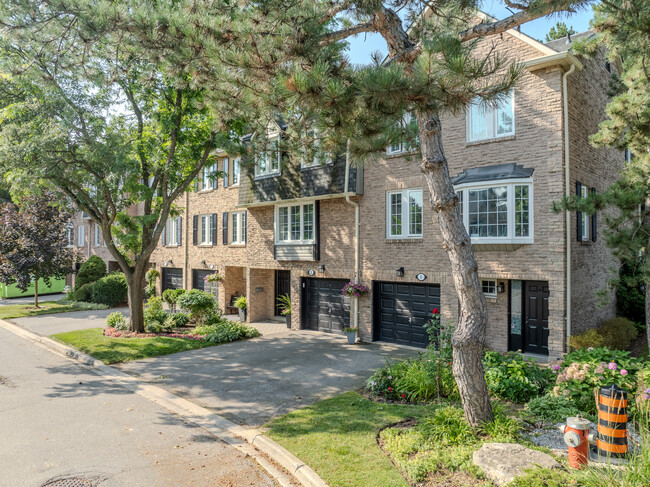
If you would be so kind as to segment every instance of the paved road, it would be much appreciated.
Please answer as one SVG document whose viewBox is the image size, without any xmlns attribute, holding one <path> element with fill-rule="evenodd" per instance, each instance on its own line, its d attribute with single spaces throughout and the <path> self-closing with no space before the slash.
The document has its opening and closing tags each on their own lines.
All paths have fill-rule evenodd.
<svg viewBox="0 0 650 487">
<path fill-rule="evenodd" d="M 55 478 L 72 476 L 95 480 L 94 484 L 102 487 L 133 486 L 271 486 L 275 484 L 257 464 L 203 429 L 189 424 L 146 399 L 103 379 L 92 372 L 16 336 L 0 328 L 0 485 L 15 487 L 38 487 Z"/>
<path fill-rule="evenodd" d="M 48 336 L 58 333 L 85 329 L 92 328 L 105 327 L 105 320 L 107 315 L 118 310 L 123 313 L 128 319 L 129 313 L 128 307 L 121 308 L 113 308 L 105 310 L 95 310 L 79 311 L 47 315 L 43 315 L 7 320 L 13 323 L 37 334 L 44 336 Z"/>
<path fill-rule="evenodd" d="M 31 297 L 26 297 L 10 298 L 6 299 L 4 298 L 0 298 L 0 306 L 3 306 L 19 304 L 30 304 L 34 302 L 34 298 L 30 296 Z M 64 299 L 66 295 L 62 293 L 60 294 L 55 294 L 39 296 L 39 303 L 46 302 L 54 301 L 58 301 Z"/>
</svg>

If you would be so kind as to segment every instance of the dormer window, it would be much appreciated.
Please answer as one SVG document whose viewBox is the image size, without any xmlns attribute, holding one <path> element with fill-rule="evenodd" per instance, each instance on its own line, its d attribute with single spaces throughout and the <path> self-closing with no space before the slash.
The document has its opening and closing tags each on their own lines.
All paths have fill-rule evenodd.
<svg viewBox="0 0 650 487">
<path fill-rule="evenodd" d="M 255 161 L 255 175 L 256 177 L 277 175 L 280 174 L 281 160 L 280 137 L 278 133 L 277 135 L 267 138 L 265 148 L 256 154 Z"/>
<path fill-rule="evenodd" d="M 515 134 L 514 119 L 514 97 L 512 92 L 508 93 L 497 106 L 490 106 L 478 98 L 471 103 L 467 110 L 467 141 L 470 142 L 492 139 L 513 135 Z"/>
<path fill-rule="evenodd" d="M 308 130 L 302 144 L 301 168 L 309 168 L 321 166 L 323 164 L 331 164 L 332 160 L 331 155 L 325 152 L 320 149 L 320 142 L 319 133 L 315 130 Z"/>
<path fill-rule="evenodd" d="M 416 136 L 415 145 L 411 142 L 398 140 L 394 142 L 386 148 L 386 155 L 392 155 L 414 151 L 419 145 L 419 136 Z M 404 131 L 409 131 L 414 130 L 417 126 L 417 119 L 410 113 L 406 113 L 400 123 Z"/>
</svg>

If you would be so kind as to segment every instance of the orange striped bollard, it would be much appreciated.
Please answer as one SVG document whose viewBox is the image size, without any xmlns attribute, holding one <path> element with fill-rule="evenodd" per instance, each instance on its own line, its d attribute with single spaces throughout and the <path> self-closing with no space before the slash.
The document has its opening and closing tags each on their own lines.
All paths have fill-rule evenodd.
<svg viewBox="0 0 650 487">
<path fill-rule="evenodd" d="M 627 435 L 626 429 L 628 420 L 627 411 L 627 392 L 615 385 L 600 388 L 598 399 L 598 421 L 597 452 L 599 459 L 604 460 L 609 458 L 614 459 L 626 458 L 628 452 Z"/>
</svg>

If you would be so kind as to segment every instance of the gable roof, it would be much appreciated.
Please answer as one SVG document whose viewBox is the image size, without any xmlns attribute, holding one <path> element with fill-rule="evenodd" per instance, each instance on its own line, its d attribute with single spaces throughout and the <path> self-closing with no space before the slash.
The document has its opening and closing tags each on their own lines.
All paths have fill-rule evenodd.
<svg viewBox="0 0 650 487">
<path fill-rule="evenodd" d="M 597 35 L 593 30 L 588 30 L 581 33 L 575 34 L 558 39 L 550 41 L 545 44 L 548 47 L 552 49 L 556 52 L 565 52 L 571 49 L 573 43 L 578 40 L 589 39 Z"/>
</svg>

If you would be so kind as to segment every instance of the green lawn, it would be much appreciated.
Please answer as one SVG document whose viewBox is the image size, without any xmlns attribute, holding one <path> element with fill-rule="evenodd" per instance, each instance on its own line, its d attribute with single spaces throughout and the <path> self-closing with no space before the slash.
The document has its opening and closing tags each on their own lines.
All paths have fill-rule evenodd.
<svg viewBox="0 0 650 487">
<path fill-rule="evenodd" d="M 0 306 L 0 319 L 10 319 L 49 314 L 60 313 L 83 310 L 92 309 L 93 306 L 88 303 L 79 304 L 62 301 L 54 301 L 52 302 L 43 302 L 39 304 L 39 308 L 35 309 L 33 303 L 27 304 L 20 304 Z M 106 306 L 102 306 L 98 308 L 102 309 Z"/>
<path fill-rule="evenodd" d="M 385 404 L 373 402 L 355 392 L 348 392 L 331 399 L 325 400 L 275 419 L 268 423 L 268 436 L 286 448 L 312 468 L 332 487 L 342 486 L 369 487 L 409 487 L 408 483 L 379 447 L 377 441 L 377 436 L 382 427 L 410 418 L 418 417 L 433 410 L 435 406 L 417 405 Z"/>
<path fill-rule="evenodd" d="M 56 334 L 51 337 L 108 364 L 164 355 L 216 345 L 208 341 L 168 337 L 134 338 L 117 338 L 104 336 L 102 327 Z"/>
</svg>

